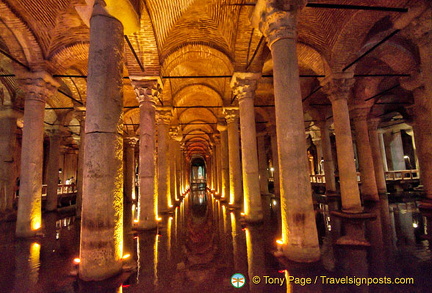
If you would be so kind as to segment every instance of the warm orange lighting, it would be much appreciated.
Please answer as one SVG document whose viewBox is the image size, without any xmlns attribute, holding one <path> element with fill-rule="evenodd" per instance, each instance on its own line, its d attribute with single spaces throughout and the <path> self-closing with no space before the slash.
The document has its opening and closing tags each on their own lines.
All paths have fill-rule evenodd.
<svg viewBox="0 0 432 293">
<path fill-rule="evenodd" d="M 137 223 L 140 221 L 138 219 L 133 219 L 135 220 L 132 222 Z"/>
<path fill-rule="evenodd" d="M 79 264 L 81 262 L 80 258 L 74 258 L 74 261 L 73 259 L 74 264 Z"/>
<path fill-rule="evenodd" d="M 156 218 L 156 222 L 157 220 L 158 222 L 162 220 L 162 218 L 157 216 Z"/>
<path fill-rule="evenodd" d="M 123 255 L 122 259 L 124 260 L 125 259 L 131 258 L 129 257 L 132 255 L 128 254 L 124 254 L 126 255 Z"/>
<path fill-rule="evenodd" d="M 240 216 L 245 216 L 245 213 L 243 212 L 239 213 L 242 215 Z"/>
<path fill-rule="evenodd" d="M 276 243 L 280 245 L 283 245 L 284 243 L 282 239 L 278 239 L 277 241 L 276 239 Z"/>
</svg>

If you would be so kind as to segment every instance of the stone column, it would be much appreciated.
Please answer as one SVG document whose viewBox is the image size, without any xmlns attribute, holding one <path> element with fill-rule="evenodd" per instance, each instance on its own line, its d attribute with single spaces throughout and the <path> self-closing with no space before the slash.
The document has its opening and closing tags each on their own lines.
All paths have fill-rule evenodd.
<svg viewBox="0 0 432 293">
<path fill-rule="evenodd" d="M 404 158 L 404 154 L 402 138 L 400 130 L 396 131 L 398 132 L 392 132 L 391 140 L 390 145 L 391 155 L 393 170 L 406 170 L 405 162 Z"/>
<path fill-rule="evenodd" d="M 387 158 L 386 153 L 386 148 L 385 144 L 384 135 L 385 131 L 383 130 L 378 130 L 378 134 L 380 149 L 382 157 L 383 167 L 385 172 L 389 171 L 388 170 Z"/>
<path fill-rule="evenodd" d="M 16 230 L 16 237 L 29 237 L 34 236 L 41 226 L 42 219 L 41 214 L 42 169 L 43 151 L 44 115 L 45 103 L 47 98 L 55 93 L 56 89 L 59 85 L 52 77 L 45 72 L 36 72 L 34 73 L 28 73 L 19 78 L 23 89 L 26 93 L 24 111 L 24 124 L 22 141 L 21 168 L 19 197 Z"/>
<path fill-rule="evenodd" d="M 76 108 L 76 117 L 80 124 L 80 135 L 79 146 L 77 176 L 76 185 L 77 183 L 76 211 L 76 217 L 81 219 L 82 206 L 83 184 L 84 155 L 85 135 L 85 108 L 81 107 Z"/>
<path fill-rule="evenodd" d="M 136 137 L 127 137 L 125 140 L 125 149 L 124 182 L 124 193 L 125 197 L 124 198 L 127 203 L 131 203 L 135 198 L 135 148 L 138 141 Z"/>
<path fill-rule="evenodd" d="M 169 148 L 170 160 L 169 158 L 170 166 L 170 185 L 171 197 L 172 203 L 179 201 L 179 186 L 177 183 L 178 170 L 179 168 L 178 160 L 180 145 L 179 141 L 183 138 L 179 133 L 179 126 L 175 126 L 170 128 L 169 133 L 170 139 L 169 144 Z"/>
<path fill-rule="evenodd" d="M 60 132 L 58 128 L 48 129 L 48 134 L 50 138 L 49 157 L 47 169 L 46 173 L 47 193 L 47 199 L 45 209 L 47 211 L 53 211 L 57 209 L 58 201 L 57 189 L 58 189 L 59 170 L 60 148 L 61 140 L 61 136 Z"/>
<path fill-rule="evenodd" d="M 228 140 L 229 176 L 230 187 L 230 191 L 229 204 L 237 206 L 235 207 L 240 207 L 242 198 L 241 197 L 242 193 L 241 178 L 241 170 L 240 153 L 238 125 L 238 108 L 224 108 L 224 112 L 227 123 Z"/>
<path fill-rule="evenodd" d="M 339 170 L 340 184 L 342 203 L 342 211 L 349 213 L 359 213 L 363 211 L 361 203 L 356 171 L 352 138 L 350 124 L 350 120 L 347 101 L 351 93 L 351 88 L 354 84 L 353 73 L 337 73 L 324 80 L 322 84 L 332 104 L 333 117 L 335 130 L 337 154 Z"/>
<path fill-rule="evenodd" d="M 242 172 L 243 178 L 244 213 L 247 221 L 255 222 L 263 220 L 261 199 L 259 175 L 257 145 L 255 119 L 254 102 L 255 92 L 257 85 L 257 81 L 261 74 L 245 72 L 236 72 L 233 77 L 231 83 L 234 93 L 237 97 L 239 102 L 240 126 L 241 136 Z"/>
<path fill-rule="evenodd" d="M 372 153 L 372 157 L 375 173 L 377 188 L 379 194 L 385 194 L 387 191 L 385 176 L 384 170 L 383 157 L 381 153 L 381 150 L 379 138 L 378 127 L 380 120 L 379 118 L 368 119 L 368 125 L 370 145 Z"/>
<path fill-rule="evenodd" d="M 274 169 L 273 174 L 274 194 L 277 196 L 281 195 L 280 194 L 280 186 L 279 165 L 279 159 L 277 141 L 276 126 L 274 125 L 267 126 L 269 136 L 270 134 L 271 144 L 272 157 L 273 169 Z"/>
<path fill-rule="evenodd" d="M 415 166 L 418 171 L 419 167 L 419 164 L 417 152 L 415 141 L 415 138 L 413 128 L 410 128 L 405 130 L 408 135 L 411 136 L 412 145 L 413 145 L 414 154 Z"/>
<path fill-rule="evenodd" d="M 255 21 L 266 38 L 272 55 L 274 67 L 273 72 L 277 140 L 279 160 L 282 231 L 282 249 L 285 256 L 292 260 L 300 262 L 310 262 L 317 261 L 320 257 L 320 253 L 312 199 L 312 191 L 308 172 L 307 151 L 305 136 L 303 113 L 296 46 L 297 40 L 296 32 L 297 16 L 304 3 L 298 2 L 292 5 L 286 5 L 286 10 L 278 10 L 272 1 L 262 1 L 264 5 L 257 5 L 254 13 Z"/>
<path fill-rule="evenodd" d="M 14 151 L 16 148 L 16 138 L 17 120 L 21 115 L 11 108 L 0 110 L 0 214 L 1 214 L 7 211 L 9 212 L 13 210 L 13 203 L 15 195 L 17 174 L 16 168 L 17 162 L 17 158 L 15 158 Z"/>
<path fill-rule="evenodd" d="M 260 190 L 261 194 L 265 195 L 269 193 L 268 186 L 268 168 L 266 152 L 265 145 L 265 137 L 266 133 L 258 133 L 257 140 L 258 158 L 259 172 Z"/>
<path fill-rule="evenodd" d="M 96 1 L 90 21 L 90 42 L 87 85 L 87 92 L 84 158 L 84 177 L 81 228 L 79 277 L 86 281 L 106 279 L 121 272 L 122 267 L 123 241 L 123 150 L 122 124 L 123 96 L 122 92 L 123 72 L 123 48 L 124 32 L 122 23 L 107 13 L 100 1 Z"/>
<path fill-rule="evenodd" d="M 326 190 L 326 195 L 330 196 L 336 194 L 337 190 L 335 178 L 335 165 L 333 159 L 331 143 L 330 136 L 330 129 L 329 131 L 330 122 L 325 121 L 321 121 L 316 124 L 320 128 L 322 144 L 322 148 L 324 163 L 324 173 L 326 184 L 325 182 Z"/>
<path fill-rule="evenodd" d="M 138 215 L 137 222 L 134 228 L 142 230 L 154 229 L 157 227 L 158 209 L 158 188 L 156 182 L 156 128 L 156 120 L 155 107 L 158 96 L 160 92 L 160 80 L 156 77 L 141 78 L 135 77 L 131 77 L 132 83 L 134 87 L 140 107 L 139 149 L 139 176 Z"/>
<path fill-rule="evenodd" d="M 228 143 L 228 138 L 227 127 L 225 123 L 219 122 L 216 129 L 220 132 L 220 144 L 221 149 L 220 151 L 221 155 L 220 159 L 221 161 L 221 198 L 224 199 L 229 200 L 230 188 L 229 162 Z"/>
<path fill-rule="evenodd" d="M 321 161 L 323 158 L 322 146 L 322 142 L 321 137 L 312 137 L 312 142 L 315 147 L 316 147 L 317 153 L 317 170 L 319 175 L 323 174 L 324 173 L 323 169 L 321 165 Z"/>
<path fill-rule="evenodd" d="M 357 147 L 360 171 L 361 175 L 361 194 L 364 200 L 379 201 L 377 185 L 375 177 L 375 172 L 373 159 L 372 154 L 371 146 L 369 141 L 369 137 L 367 121 L 367 117 L 369 113 L 370 109 L 369 107 L 365 108 L 356 108 L 351 110 L 350 115 L 352 118 L 355 130 L 355 138 L 357 143 Z"/>
<path fill-rule="evenodd" d="M 167 213 L 172 206 L 170 189 L 170 173 L 168 160 L 169 142 L 169 126 L 172 115 L 172 108 L 166 107 L 161 107 L 157 109 L 157 129 L 158 137 L 157 135 L 158 148 L 157 155 L 158 169 L 158 209 L 160 213 Z"/>
</svg>

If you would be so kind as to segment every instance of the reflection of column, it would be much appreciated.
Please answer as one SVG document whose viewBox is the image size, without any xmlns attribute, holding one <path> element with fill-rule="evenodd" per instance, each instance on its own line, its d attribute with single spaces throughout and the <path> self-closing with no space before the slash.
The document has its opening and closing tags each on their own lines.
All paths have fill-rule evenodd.
<svg viewBox="0 0 432 293">
<path fill-rule="evenodd" d="M 368 122 L 369 136 L 372 154 L 372 158 L 375 172 L 375 175 L 378 192 L 381 194 L 387 192 L 385 177 L 384 170 L 383 158 L 381 153 L 381 149 L 378 130 L 378 125 L 381 119 L 377 118 L 378 119 L 370 119 Z"/>
<path fill-rule="evenodd" d="M 279 196 L 280 192 L 280 186 L 279 165 L 279 158 L 277 148 L 277 138 L 276 129 L 275 125 L 269 125 L 268 127 L 267 125 L 268 132 L 270 136 L 271 141 L 272 161 L 274 171 L 273 172 L 274 195 Z"/>
<path fill-rule="evenodd" d="M 322 144 L 323 157 L 324 161 L 324 171 L 326 186 L 326 194 L 328 195 L 336 193 L 336 182 L 334 174 L 335 172 L 335 167 L 333 159 L 331 143 L 330 137 L 329 122 L 325 121 L 321 121 L 316 123 L 320 128 Z"/>
<path fill-rule="evenodd" d="M 370 107 L 367 108 L 356 108 L 350 111 L 350 116 L 352 113 L 352 118 L 355 130 L 355 135 L 357 146 L 358 156 L 361 175 L 361 194 L 365 200 L 379 201 L 377 186 L 375 176 L 375 172 L 368 130 L 367 119 L 368 113 L 369 115 Z"/>
<path fill-rule="evenodd" d="M 259 170 L 260 192 L 265 195 L 269 193 L 268 186 L 268 173 L 269 175 L 268 169 L 266 152 L 265 145 L 265 137 L 266 133 L 259 133 L 257 137 L 257 142 Z"/>
<path fill-rule="evenodd" d="M 393 169 L 394 170 L 405 170 L 406 168 L 404 158 L 404 154 L 402 138 L 400 130 L 396 132 L 392 132 L 392 136 L 390 144 L 391 154 Z"/>
<path fill-rule="evenodd" d="M 123 152 L 122 123 L 121 117 L 123 108 L 122 86 L 123 60 L 123 47 L 124 31 L 121 22 L 107 13 L 99 1 L 96 1 L 90 21 L 90 43 L 88 73 L 85 136 L 86 141 L 84 152 L 84 178 L 81 229 L 79 277 L 84 280 L 103 280 L 119 273 L 122 267 L 123 239 L 123 172 L 122 168 Z"/>
<path fill-rule="evenodd" d="M 129 137 L 125 139 L 125 154 L 124 177 L 124 187 L 125 201 L 130 204 L 135 198 L 135 147 L 137 143 L 137 139 L 134 137 Z"/>
<path fill-rule="evenodd" d="M 168 156 L 167 158 L 169 147 L 169 128 L 170 120 L 172 116 L 172 109 L 167 107 L 162 107 L 157 109 L 157 128 L 158 158 L 157 162 L 158 162 L 158 206 L 159 212 L 164 213 L 168 211 L 172 204 L 170 197 L 169 173 L 170 173 L 168 161 Z"/>
<path fill-rule="evenodd" d="M 245 228 L 247 258 L 248 262 L 248 279 L 251 280 L 255 276 L 262 276 L 266 275 L 265 268 L 265 255 L 263 239 L 263 231 L 257 227 L 253 226 L 249 226 L 246 230 Z M 249 292 L 263 292 L 263 290 L 266 285 L 262 282 L 259 284 L 255 284 L 249 280 Z"/>
<path fill-rule="evenodd" d="M 238 99 L 239 103 L 241 142 L 242 167 L 244 206 L 244 211 L 246 220 L 251 221 L 259 221 L 263 219 L 262 211 L 259 176 L 255 119 L 254 102 L 255 92 L 257 85 L 257 81 L 261 74 L 251 73 L 236 72 L 232 78 L 231 85 Z"/>
<path fill-rule="evenodd" d="M 228 137 L 229 165 L 230 192 L 230 197 L 229 204 L 241 205 L 241 195 L 242 191 L 241 182 L 241 168 L 239 143 L 238 120 L 238 112 L 237 108 L 224 108 L 224 113 L 226 116 Z"/>
<path fill-rule="evenodd" d="M 332 104 L 333 116 L 336 140 L 337 154 L 339 170 L 340 184 L 342 203 L 342 210 L 349 213 L 356 213 L 364 211 L 361 204 L 354 158 L 354 154 L 347 101 L 354 81 L 351 73 L 338 73 L 323 81 L 324 88 Z"/>
<path fill-rule="evenodd" d="M 155 105 L 159 91 L 159 83 L 157 78 L 141 79 L 135 77 L 131 77 L 132 83 L 134 87 L 140 106 L 139 154 L 139 185 L 138 208 L 139 214 L 136 229 L 153 229 L 157 227 L 156 221 L 158 208 L 158 193 L 157 186 L 155 182 L 156 178 L 156 170 L 155 157 L 156 153 L 155 136 L 156 119 L 155 118 Z"/>
<path fill-rule="evenodd" d="M 220 133 L 220 151 L 221 155 L 220 159 L 221 163 L 221 197 L 229 200 L 229 196 L 230 190 L 229 191 L 230 184 L 229 169 L 229 165 L 228 142 L 228 137 L 226 124 L 222 122 L 217 124 L 217 128 Z"/>
<path fill-rule="evenodd" d="M 40 252 L 41 246 L 38 242 L 21 241 L 15 244 L 15 270 L 21 275 L 16 280 L 14 287 L 14 292 L 33 292 L 38 282 L 39 278 L 40 256 Z"/>
<path fill-rule="evenodd" d="M 58 129 L 50 129 L 48 132 L 50 138 L 49 157 L 46 175 L 47 191 L 47 200 L 45 209 L 48 211 L 53 211 L 57 209 L 58 199 L 57 193 L 58 185 L 58 176 L 60 153 L 60 149 L 61 137 L 60 133 Z"/>
<path fill-rule="evenodd" d="M 23 88 L 26 92 L 24 112 L 24 124 L 22 142 L 21 167 L 19 198 L 16 229 L 16 236 L 23 237 L 34 236 L 36 232 L 41 226 L 41 201 L 42 179 L 43 144 L 44 118 L 44 113 L 46 98 L 54 94 L 55 89 L 60 85 L 45 72 L 38 72 L 36 73 L 29 73 L 21 79 Z"/>
<path fill-rule="evenodd" d="M 297 42 L 296 29 L 297 15 L 302 7 L 295 5 L 287 5 L 287 11 L 278 10 L 269 0 L 264 7 L 257 6 L 253 14 L 257 17 L 254 22 L 259 22 L 258 26 L 265 36 L 273 58 L 273 72 L 276 126 L 279 161 L 282 228 L 282 239 L 284 243 L 283 250 L 286 257 L 292 260 L 302 262 L 311 262 L 320 259 L 320 253 L 312 199 L 312 194 L 307 162 L 307 151 L 304 128 L 304 122 L 296 47 Z"/>
<path fill-rule="evenodd" d="M 13 203 L 15 195 L 15 185 L 17 184 L 16 179 L 17 176 L 16 171 L 17 158 L 15 156 L 14 151 L 16 148 L 16 136 L 15 131 L 17 128 L 17 119 L 21 114 L 11 109 L 7 108 L 3 110 L 0 110 L 0 214 L 9 211 L 13 210 Z"/>
</svg>

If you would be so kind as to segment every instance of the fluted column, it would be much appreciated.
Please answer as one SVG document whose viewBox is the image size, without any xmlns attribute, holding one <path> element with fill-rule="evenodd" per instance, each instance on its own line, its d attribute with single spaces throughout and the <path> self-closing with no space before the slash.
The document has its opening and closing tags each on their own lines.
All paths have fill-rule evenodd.
<svg viewBox="0 0 432 293">
<path fill-rule="evenodd" d="M 331 144 L 329 126 L 330 128 L 330 122 L 325 121 L 321 121 L 316 123 L 320 129 L 321 135 L 322 144 L 322 148 L 324 163 L 324 173 L 326 184 L 325 182 L 326 190 L 326 195 L 333 195 L 337 193 L 337 190 L 335 176 L 335 165 L 333 159 Z"/>
<path fill-rule="evenodd" d="M 16 180 L 18 175 L 16 171 L 17 158 L 15 157 L 14 150 L 16 147 L 16 138 L 17 120 L 21 115 L 21 114 L 7 106 L 3 106 L 4 110 L 0 110 L 0 214 L 4 212 L 13 210 L 13 203 L 15 195 Z"/>
<path fill-rule="evenodd" d="M 136 77 L 131 77 L 132 83 L 134 87 L 140 107 L 139 149 L 139 176 L 138 215 L 137 221 L 135 225 L 135 229 L 153 229 L 157 227 L 158 203 L 158 188 L 156 182 L 156 121 L 155 106 L 160 90 L 160 83 L 157 77 L 142 78 Z"/>
<path fill-rule="evenodd" d="M 85 137 L 86 141 L 84 149 L 84 177 L 81 228 L 79 277 L 85 281 L 106 279 L 121 272 L 122 265 L 123 245 L 123 151 L 122 123 L 123 97 L 122 91 L 123 75 L 123 48 L 124 32 L 122 23 L 107 13 L 103 1 L 96 1 L 90 21 L 90 43 L 88 68 Z"/>
<path fill-rule="evenodd" d="M 44 113 L 46 99 L 53 95 L 59 85 L 52 77 L 45 72 L 36 72 L 34 73 L 24 73 L 19 78 L 22 85 L 22 89 L 26 92 L 24 111 L 24 124 L 22 142 L 20 184 L 16 231 L 17 237 L 29 237 L 34 236 L 41 226 L 42 219 L 41 214 L 42 169 L 43 151 Z"/>
<path fill-rule="evenodd" d="M 353 73 L 336 73 L 323 81 L 323 86 L 332 104 L 333 117 L 334 123 L 339 171 L 341 195 L 342 201 L 342 211 L 349 213 L 359 213 L 363 211 L 361 203 L 355 164 L 349 113 L 347 101 L 351 93 L 351 88 L 354 84 Z"/>
<path fill-rule="evenodd" d="M 218 122 L 217 128 L 220 133 L 221 161 L 221 198 L 229 200 L 230 198 L 229 193 L 230 195 L 230 185 L 229 164 L 228 141 L 227 125 L 222 122 Z"/>
<path fill-rule="evenodd" d="M 268 186 L 268 168 L 266 152 L 265 143 L 266 133 L 264 132 L 262 133 L 258 133 L 257 140 L 258 158 L 259 172 L 260 190 L 261 194 L 265 195 L 269 193 Z"/>
<path fill-rule="evenodd" d="M 168 107 L 161 107 L 157 109 L 157 130 L 158 154 L 157 158 L 158 166 L 158 209 L 160 213 L 164 213 L 168 212 L 172 205 L 171 199 L 170 186 L 170 172 L 168 160 L 169 142 L 169 126 L 172 115 L 172 109 Z"/>
<path fill-rule="evenodd" d="M 229 164 L 229 172 L 230 192 L 229 203 L 238 206 L 240 206 L 242 199 L 241 172 L 240 151 L 240 147 L 238 125 L 238 108 L 224 108 L 224 112 L 227 123 L 228 140 Z"/>
<path fill-rule="evenodd" d="M 381 153 L 381 149 L 379 139 L 378 127 L 380 120 L 379 118 L 368 119 L 369 139 L 372 153 L 372 157 L 375 173 L 377 188 L 379 194 L 383 194 L 387 192 L 387 190 L 384 170 L 383 157 Z"/>
<path fill-rule="evenodd" d="M 320 253 L 312 199 L 310 179 L 308 172 L 307 151 L 304 127 L 303 111 L 299 75 L 298 60 L 296 51 L 297 37 L 296 33 L 297 15 L 306 2 L 300 1 L 290 1 L 285 10 L 279 10 L 272 1 L 261 1 L 265 6 L 257 4 L 254 14 L 256 23 L 266 38 L 271 52 L 274 66 L 273 73 L 277 140 L 279 160 L 282 231 L 283 251 L 286 257 L 292 260 L 302 262 L 311 262 L 320 259 Z"/>
<path fill-rule="evenodd" d="M 135 198 L 135 148 L 138 142 L 137 138 L 133 137 L 126 137 L 125 140 L 125 149 L 124 182 L 124 189 L 125 201 L 130 204 Z"/>
<path fill-rule="evenodd" d="M 49 157 L 47 169 L 46 173 L 47 193 L 47 199 L 45 209 L 47 211 L 53 211 L 57 209 L 58 201 L 58 197 L 57 193 L 58 185 L 59 165 L 60 153 L 61 135 L 59 129 L 54 128 L 48 130 L 48 134 L 50 138 Z"/>
<path fill-rule="evenodd" d="M 355 130 L 355 136 L 357 144 L 357 147 L 359 162 L 361 177 L 361 194 L 364 200 L 379 201 L 374 165 L 368 131 L 367 118 L 370 108 L 368 107 L 366 108 L 356 108 L 350 111 L 350 115 L 352 118 Z"/>
<path fill-rule="evenodd" d="M 246 220 L 254 222 L 261 221 L 263 217 L 260 191 L 259 178 L 258 159 L 256 133 L 255 119 L 254 102 L 255 92 L 257 85 L 257 80 L 261 77 L 258 73 L 236 72 L 233 77 L 231 83 L 234 93 L 238 97 L 239 105 L 241 141 L 242 167 L 244 206 L 244 212 Z"/>
<path fill-rule="evenodd" d="M 279 161 L 278 148 L 277 141 L 276 126 L 274 125 L 269 125 L 268 127 L 267 125 L 268 132 L 270 136 L 271 144 L 272 159 L 273 167 L 273 178 L 274 194 L 277 196 L 281 195 L 280 194 L 280 186 L 279 165 Z"/>
</svg>

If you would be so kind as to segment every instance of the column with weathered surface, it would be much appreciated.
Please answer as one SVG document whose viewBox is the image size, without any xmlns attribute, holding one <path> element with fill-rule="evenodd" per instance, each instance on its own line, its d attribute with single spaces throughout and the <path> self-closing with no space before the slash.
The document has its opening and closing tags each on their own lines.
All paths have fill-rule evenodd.
<svg viewBox="0 0 432 293">
<path fill-rule="evenodd" d="M 326 195 L 335 195 L 337 192 L 335 176 L 335 165 L 333 159 L 331 144 L 329 126 L 330 128 L 330 122 L 326 121 L 320 121 L 316 123 L 320 129 L 321 135 L 321 141 L 323 157 L 324 162 L 323 162 L 325 181 L 326 191 Z"/>
<path fill-rule="evenodd" d="M 255 92 L 260 74 L 244 72 L 236 72 L 233 76 L 231 83 L 234 93 L 237 97 L 239 102 L 240 130 L 241 140 L 242 168 L 244 207 L 244 212 L 246 220 L 254 222 L 262 220 L 262 210 L 259 177 L 258 158 L 255 119 L 254 102 Z"/>
<path fill-rule="evenodd" d="M 268 170 L 267 157 L 266 153 L 265 144 L 266 132 L 261 132 L 263 133 L 258 133 L 257 138 L 258 161 L 259 169 L 260 193 L 265 195 L 269 193 L 268 186 L 268 174 L 269 174 Z"/>
<path fill-rule="evenodd" d="M 161 107 L 157 109 L 157 134 L 158 148 L 157 152 L 158 172 L 158 209 L 160 213 L 164 213 L 168 212 L 172 205 L 170 197 L 170 178 L 169 176 L 170 172 L 168 160 L 169 142 L 169 126 L 172 115 L 172 108 L 168 107 Z"/>
<path fill-rule="evenodd" d="M 90 21 L 90 42 L 87 87 L 86 119 L 85 130 L 83 194 L 81 228 L 79 277 L 85 281 L 106 279 L 121 272 L 123 248 L 123 149 L 122 124 L 123 97 L 122 91 L 123 73 L 123 46 L 124 32 L 122 23 L 107 12 L 100 0 L 96 1 Z"/>
<path fill-rule="evenodd" d="M 380 120 L 379 118 L 373 118 L 368 120 L 369 139 L 372 153 L 372 157 L 375 173 L 377 188 L 379 194 L 385 194 L 387 191 L 385 176 L 384 170 L 383 157 L 381 153 L 381 149 L 379 139 L 378 127 Z"/>
<path fill-rule="evenodd" d="M 221 198 L 229 200 L 230 189 L 229 164 L 228 142 L 228 138 L 227 127 L 225 123 L 219 122 L 217 126 L 217 130 L 218 130 L 220 134 L 220 138 L 221 168 Z"/>
<path fill-rule="evenodd" d="M 47 193 L 47 199 L 45 209 L 47 211 L 53 211 L 57 209 L 58 199 L 57 191 L 58 187 L 59 164 L 60 154 L 61 134 L 57 126 L 57 128 L 48 129 L 48 134 L 50 139 L 49 156 L 47 169 L 46 173 Z"/>
<path fill-rule="evenodd" d="M 138 140 L 134 137 L 127 137 L 124 142 L 125 146 L 124 177 L 124 193 L 125 197 L 124 198 L 127 203 L 131 203 L 135 198 L 135 148 Z"/>
<path fill-rule="evenodd" d="M 332 104 L 333 116 L 336 140 L 336 146 L 337 150 L 339 171 L 341 195 L 342 199 L 342 211 L 349 213 L 358 213 L 363 211 L 361 203 L 355 164 L 349 113 L 347 101 L 350 94 L 354 81 L 352 73 L 341 73 L 334 74 L 322 82 L 324 89 L 328 96 Z"/>
<path fill-rule="evenodd" d="M 6 212 L 11 212 L 13 209 L 13 204 L 15 193 L 17 187 L 17 170 L 16 172 L 17 158 L 15 157 L 14 150 L 17 146 L 16 141 L 17 117 L 18 118 L 22 115 L 8 106 L 3 106 L 4 110 L 0 110 L 0 214 Z"/>
<path fill-rule="evenodd" d="M 287 10 L 280 10 L 273 5 L 273 1 L 258 1 L 255 9 L 252 22 L 259 28 L 266 38 L 273 58 L 273 74 L 275 105 L 277 140 L 279 160 L 282 231 L 282 249 L 285 256 L 292 260 L 302 262 L 310 262 L 317 261 L 320 257 L 320 253 L 312 199 L 312 194 L 310 180 L 308 172 L 307 151 L 305 136 L 302 101 L 300 86 L 298 62 L 296 50 L 297 37 L 296 33 L 297 15 L 305 3 L 301 1 L 291 1 L 286 6 Z"/>
<path fill-rule="evenodd" d="M 241 197 L 242 190 L 241 181 L 241 172 L 240 151 L 238 125 L 238 108 L 227 108 L 229 107 L 223 109 L 227 123 L 228 140 L 229 164 L 229 174 L 230 190 L 229 203 L 238 207 L 240 207 L 242 198 Z"/>
<path fill-rule="evenodd" d="M 141 78 L 135 77 L 131 77 L 132 83 L 134 87 L 140 107 L 139 149 L 139 174 L 138 217 L 138 221 L 135 225 L 135 229 L 153 229 L 157 227 L 158 203 L 158 189 L 156 183 L 156 136 L 156 120 L 155 107 L 158 96 L 160 92 L 160 80 L 156 77 Z"/>
<path fill-rule="evenodd" d="M 26 93 L 24 111 L 24 123 L 22 143 L 20 184 L 16 232 L 17 237 L 30 237 L 35 235 L 37 231 L 41 226 L 42 219 L 41 214 L 42 169 L 43 151 L 44 113 L 46 99 L 50 96 L 54 94 L 56 89 L 59 85 L 52 77 L 45 72 L 36 72 L 34 73 L 25 73 L 19 77 L 23 89 Z"/>
<path fill-rule="evenodd" d="M 378 192 L 376 181 L 374 165 L 368 131 L 367 118 L 370 108 L 368 107 L 366 108 L 356 108 L 350 111 L 350 115 L 353 121 L 355 132 L 360 170 L 361 178 L 361 194 L 364 200 L 379 201 Z"/>
</svg>

